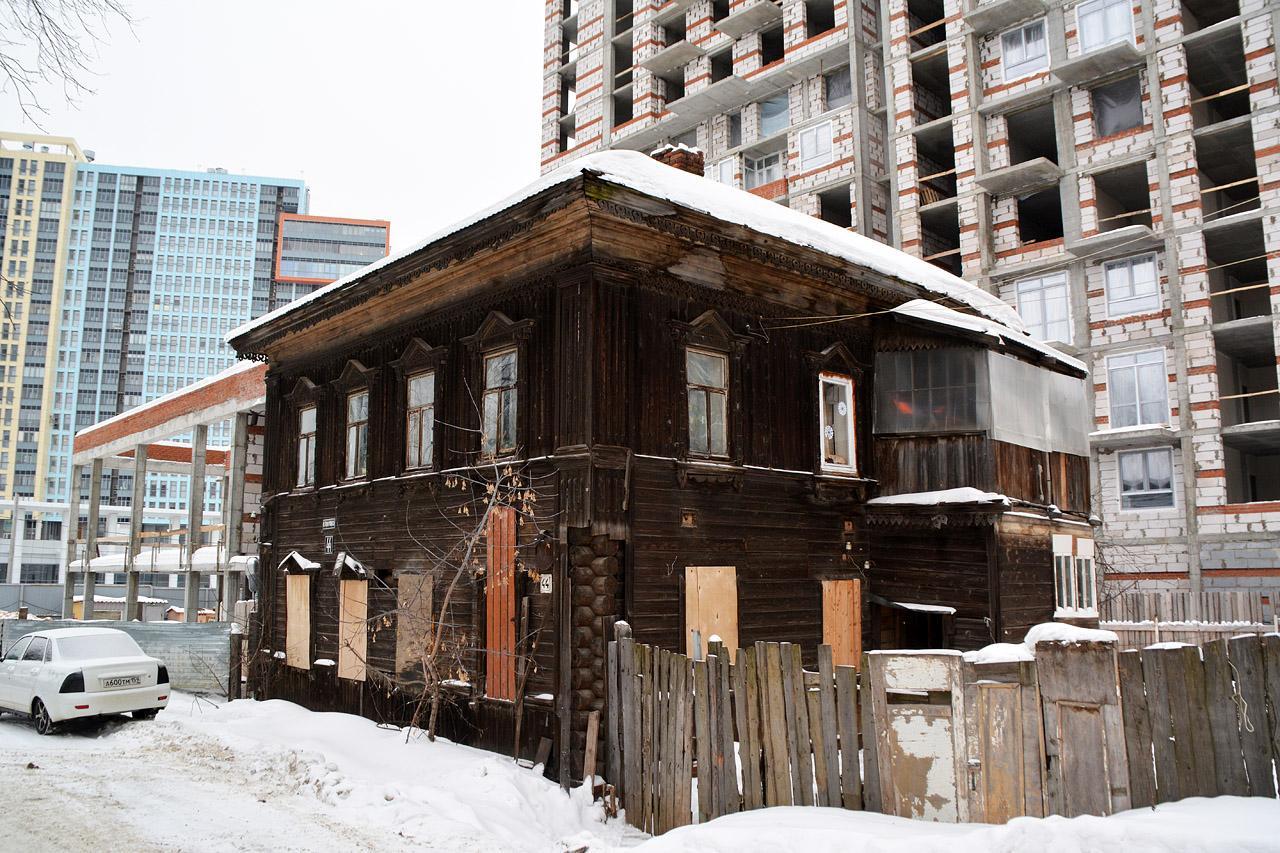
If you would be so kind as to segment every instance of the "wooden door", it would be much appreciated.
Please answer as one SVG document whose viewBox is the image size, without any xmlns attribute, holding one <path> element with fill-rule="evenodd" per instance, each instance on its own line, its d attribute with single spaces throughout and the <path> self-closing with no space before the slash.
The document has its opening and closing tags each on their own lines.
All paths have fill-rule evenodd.
<svg viewBox="0 0 1280 853">
<path fill-rule="evenodd" d="M 360 681 L 366 680 L 366 664 L 368 625 L 367 600 L 368 580 L 342 580 L 340 584 L 339 597 L 340 606 L 339 623 L 338 677 Z"/>
<path fill-rule="evenodd" d="M 690 657 L 696 657 L 695 636 L 699 637 L 703 650 L 712 636 L 719 636 L 731 658 L 735 655 L 738 647 L 738 604 L 736 567 L 686 567 L 685 582 L 685 633 L 687 653 Z"/>
<path fill-rule="evenodd" d="M 1034 664 L 1020 663 L 965 664 L 966 730 L 969 752 L 969 798 L 972 820 L 1000 825 L 1018 816 L 1042 817 L 1042 762 L 1039 701 L 1035 688 Z"/>
<path fill-rule="evenodd" d="M 310 602 L 311 576 L 304 574 L 287 574 L 286 579 L 286 662 L 288 666 L 303 669 L 311 669 L 310 647 Z"/>
<path fill-rule="evenodd" d="M 494 507 L 490 512 L 487 528 L 487 564 L 485 590 L 486 616 L 486 696 L 510 701 L 515 699 L 516 669 L 515 663 L 516 649 L 516 574 L 515 570 L 516 538 L 515 510 L 509 507 Z"/>
<path fill-rule="evenodd" d="M 823 608 L 822 642 L 832 648 L 833 664 L 861 667 L 862 639 L 861 604 L 861 581 L 857 579 L 822 580 Z"/>
</svg>

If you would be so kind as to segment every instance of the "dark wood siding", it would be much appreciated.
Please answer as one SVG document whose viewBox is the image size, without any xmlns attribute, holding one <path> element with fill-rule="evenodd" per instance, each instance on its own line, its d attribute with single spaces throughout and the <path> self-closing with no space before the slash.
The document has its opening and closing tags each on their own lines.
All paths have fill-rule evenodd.
<svg viewBox="0 0 1280 853">
<path fill-rule="evenodd" d="M 1055 606 L 1051 522 L 1027 518 L 1005 516 L 1000 519 L 996 536 L 999 583 L 1000 642 L 1020 642 L 1029 628 L 1040 623 L 1052 620 Z"/>
</svg>

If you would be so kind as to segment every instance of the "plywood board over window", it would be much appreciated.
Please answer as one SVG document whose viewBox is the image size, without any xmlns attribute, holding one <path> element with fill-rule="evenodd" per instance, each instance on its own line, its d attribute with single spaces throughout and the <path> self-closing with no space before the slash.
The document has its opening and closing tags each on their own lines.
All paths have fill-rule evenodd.
<svg viewBox="0 0 1280 853">
<path fill-rule="evenodd" d="M 515 649 L 516 577 L 515 567 L 516 537 L 515 510 L 509 507 L 495 507 L 490 512 L 487 530 L 487 565 L 485 589 L 486 613 L 486 694 L 489 698 L 511 700 L 515 698 Z"/>
<path fill-rule="evenodd" d="M 396 672 L 401 673 L 411 671 L 421 675 L 424 650 L 429 647 L 435 626 L 432 617 L 434 575 L 428 574 L 400 574 L 397 579 L 396 648 Z"/>
<path fill-rule="evenodd" d="M 738 624 L 738 605 L 736 567 L 702 567 L 688 566 L 685 571 L 685 616 L 687 653 L 696 657 L 695 636 L 699 637 L 704 648 L 712 636 L 719 636 L 732 658 L 739 646 Z"/>
<path fill-rule="evenodd" d="M 823 605 L 822 643 L 831 646 L 834 665 L 861 666 L 862 638 L 861 603 L 861 581 L 857 579 L 831 579 L 822 581 Z"/>
<path fill-rule="evenodd" d="M 366 667 L 368 624 L 367 602 L 368 580 L 341 580 L 340 587 L 338 674 L 340 678 L 361 681 L 366 680 Z"/>
<path fill-rule="evenodd" d="M 310 669 L 311 663 L 310 654 L 311 576 L 304 574 L 289 574 L 286 578 L 286 662 L 289 666 L 302 669 Z"/>
</svg>

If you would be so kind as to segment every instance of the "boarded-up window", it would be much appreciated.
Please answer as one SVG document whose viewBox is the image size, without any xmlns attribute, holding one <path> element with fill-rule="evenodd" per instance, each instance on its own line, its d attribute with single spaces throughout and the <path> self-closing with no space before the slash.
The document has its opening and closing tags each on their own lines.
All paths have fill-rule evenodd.
<svg viewBox="0 0 1280 853">
<path fill-rule="evenodd" d="M 861 666 L 862 636 L 861 607 L 861 581 L 857 579 L 822 580 L 823 604 L 822 643 L 831 646 L 834 665 Z"/>
<path fill-rule="evenodd" d="M 685 570 L 685 617 L 687 650 L 690 656 L 696 655 L 695 636 L 699 638 L 703 649 L 713 636 L 718 636 L 733 657 L 738 647 L 738 603 L 736 573 L 736 567 L 689 567 Z"/>
<path fill-rule="evenodd" d="M 311 665 L 310 654 L 310 620 L 311 576 L 304 574 L 288 574 L 286 578 L 286 662 L 289 666 L 302 669 L 309 669 Z"/>
<path fill-rule="evenodd" d="M 415 676 L 422 675 L 424 650 L 430 647 L 435 626 L 432 617 L 433 587 L 433 576 L 429 574 L 400 574 L 397 580 L 396 647 L 396 669 L 398 673 L 410 672 Z"/>
<path fill-rule="evenodd" d="M 363 580 L 342 580 L 340 584 L 338 674 L 340 678 L 362 681 L 366 679 L 367 629 L 367 598 L 368 582 Z"/>
<path fill-rule="evenodd" d="M 515 512 L 511 507 L 495 507 L 490 514 L 487 531 L 486 612 L 486 695 L 491 698 L 515 700 L 515 617 L 516 585 L 515 567 L 516 537 Z"/>
</svg>

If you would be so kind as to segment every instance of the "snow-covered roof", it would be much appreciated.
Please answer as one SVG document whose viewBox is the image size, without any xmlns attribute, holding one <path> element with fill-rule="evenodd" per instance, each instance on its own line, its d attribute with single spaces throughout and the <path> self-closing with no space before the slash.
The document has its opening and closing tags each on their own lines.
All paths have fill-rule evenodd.
<svg viewBox="0 0 1280 853">
<path fill-rule="evenodd" d="M 660 163 L 639 151 L 613 150 L 589 154 L 545 175 L 502 201 L 441 229 L 416 244 L 374 262 L 334 282 L 230 331 L 225 338 L 229 342 L 359 281 L 376 272 L 542 192 L 577 179 L 583 173 L 595 174 L 604 180 L 742 226 L 861 265 L 916 286 L 938 298 L 949 298 L 968 306 L 1018 333 L 1025 328 L 1015 310 L 998 298 L 932 264 L 880 242 L 752 194 Z"/>
<path fill-rule="evenodd" d="M 1084 363 L 1034 338 L 1022 330 L 1021 324 L 1015 327 L 986 318 L 963 313 L 929 300 L 915 299 L 893 308 L 891 313 L 935 324 L 977 333 L 1010 344 L 1023 346 L 1064 365 L 1082 371 L 1088 371 Z"/>
<path fill-rule="evenodd" d="M 902 494 L 878 497 L 867 501 L 868 505 L 889 506 L 893 505 L 908 506 L 930 506 L 948 504 L 995 503 L 1010 505 L 1009 498 L 1002 494 L 982 491 L 973 487 L 961 487 L 945 490 Z"/>
</svg>

